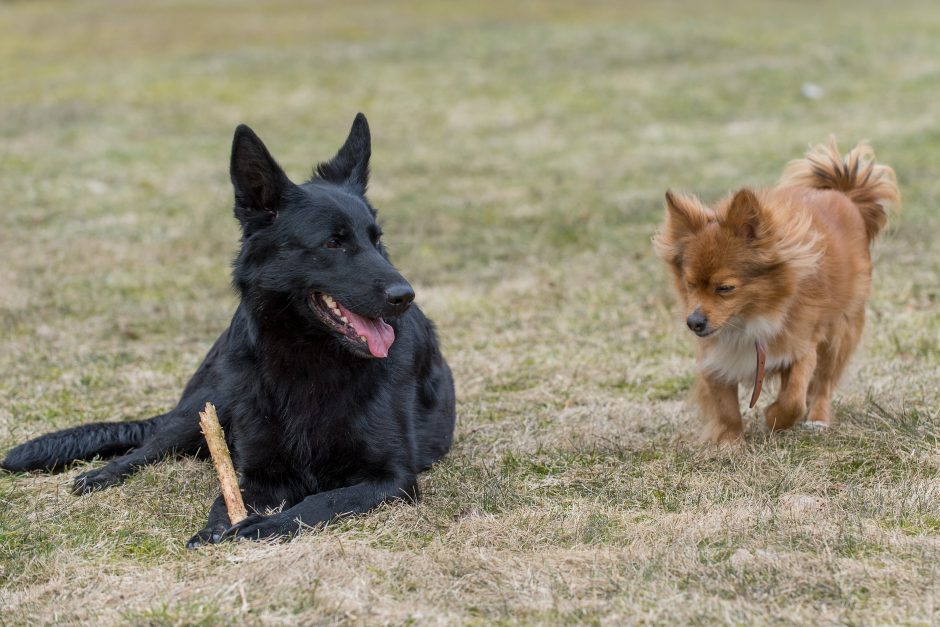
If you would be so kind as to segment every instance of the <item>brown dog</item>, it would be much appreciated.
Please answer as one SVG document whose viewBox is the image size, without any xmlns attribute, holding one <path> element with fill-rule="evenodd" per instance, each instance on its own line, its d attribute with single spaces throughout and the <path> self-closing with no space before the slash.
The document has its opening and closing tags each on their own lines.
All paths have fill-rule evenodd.
<svg viewBox="0 0 940 627">
<path fill-rule="evenodd" d="M 833 138 L 828 145 L 815 146 L 804 159 L 790 162 L 777 186 L 755 192 L 745 188 L 709 207 L 695 197 L 666 192 L 666 220 L 653 242 L 657 253 L 670 268 L 690 328 L 698 337 L 697 397 L 711 440 L 721 443 L 737 441 L 743 433 L 737 383 L 755 384 L 751 407 L 756 401 L 764 374 L 779 374 L 781 385 L 777 399 L 766 409 L 765 420 L 769 429 L 786 429 L 805 416 L 816 426 L 831 424 L 830 403 L 834 387 L 861 335 L 871 280 L 870 244 L 887 222 L 886 207 L 901 200 L 894 173 L 888 166 L 876 165 L 870 146 L 860 143 L 843 160 Z"/>
</svg>

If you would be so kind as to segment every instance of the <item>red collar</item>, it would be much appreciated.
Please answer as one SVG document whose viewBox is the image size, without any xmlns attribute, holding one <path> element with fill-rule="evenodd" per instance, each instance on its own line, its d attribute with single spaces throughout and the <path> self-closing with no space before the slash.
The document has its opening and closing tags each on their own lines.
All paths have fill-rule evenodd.
<svg viewBox="0 0 940 627">
<path fill-rule="evenodd" d="M 764 376 L 766 356 L 765 350 L 759 341 L 755 341 L 755 346 L 757 358 L 756 363 L 755 382 L 750 403 L 749 408 L 753 408 L 756 404 L 759 398 L 761 392 Z"/>
</svg>

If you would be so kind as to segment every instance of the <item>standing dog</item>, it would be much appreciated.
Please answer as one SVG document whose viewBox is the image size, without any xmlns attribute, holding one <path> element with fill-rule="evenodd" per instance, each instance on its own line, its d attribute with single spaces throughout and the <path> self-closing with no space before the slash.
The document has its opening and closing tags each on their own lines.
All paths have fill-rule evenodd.
<svg viewBox="0 0 940 627">
<path fill-rule="evenodd" d="M 365 197 L 371 146 L 367 120 L 359 113 L 343 146 L 332 160 L 318 165 L 312 178 L 299 186 L 290 181 L 252 130 L 240 125 L 234 135 L 230 171 L 235 194 L 234 212 L 242 227 L 242 244 L 234 266 L 234 282 L 241 300 L 228 329 L 219 337 L 184 390 L 178 405 L 166 414 L 135 422 L 89 424 L 49 434 L 13 448 L 1 464 L 8 471 L 51 469 L 96 456 L 121 455 L 103 467 L 83 473 L 74 482 L 78 494 L 122 483 L 133 472 L 170 454 L 204 454 L 206 447 L 198 425 L 198 412 L 207 401 L 215 403 L 229 442 L 246 504 L 255 514 L 231 528 L 222 496 L 213 503 L 206 527 L 189 540 L 190 547 L 231 537 L 253 539 L 294 534 L 302 525 L 318 525 L 342 515 L 365 512 L 388 499 L 417 499 L 417 475 L 450 450 L 455 419 L 455 395 L 450 370 L 439 349 L 433 325 L 412 302 L 415 292 L 390 262 L 381 241 L 376 212 Z M 281 507 L 280 513 L 265 515 L 266 511 Z"/>
<path fill-rule="evenodd" d="M 719 443 L 736 441 L 743 435 L 737 383 L 756 381 L 751 406 L 756 402 L 764 372 L 780 375 L 779 397 L 765 411 L 765 423 L 773 430 L 786 429 L 808 414 L 809 422 L 825 427 L 832 423 L 830 406 L 833 389 L 862 333 L 871 281 L 870 245 L 886 223 L 886 207 L 901 200 L 892 168 L 875 164 L 873 151 L 865 144 L 858 145 L 843 159 L 834 141 L 813 148 L 804 159 L 790 162 L 777 186 L 756 192 L 744 188 L 710 208 L 694 197 L 666 192 L 666 223 L 653 239 L 658 256 L 669 266 L 690 330 L 698 336 L 697 399 L 712 440 Z"/>
</svg>

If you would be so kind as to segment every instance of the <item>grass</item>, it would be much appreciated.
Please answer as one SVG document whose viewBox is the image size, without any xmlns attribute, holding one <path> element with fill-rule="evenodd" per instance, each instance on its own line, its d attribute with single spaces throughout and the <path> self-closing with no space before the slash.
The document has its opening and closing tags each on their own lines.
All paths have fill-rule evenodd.
<svg viewBox="0 0 940 627">
<path fill-rule="evenodd" d="M 936 97 L 940 84 L 940 7 L 930 2 L 732 3 L 716 8 L 693 2 L 388 3 L 54 2 L 0 2 L 0 208 L 0 449 L 49 430 L 91 421 L 147 417 L 169 406 L 235 307 L 227 272 L 238 239 L 226 171 L 231 130 L 242 120 L 252 125 L 295 179 L 337 150 L 356 110 L 367 112 L 374 134 L 372 201 L 379 207 L 393 256 L 437 324 L 457 381 L 459 422 L 455 450 L 420 481 L 425 498 L 417 507 L 390 506 L 283 544 L 228 545 L 187 553 L 182 542 L 201 526 L 217 486 L 209 465 L 176 459 L 146 469 L 117 489 L 76 499 L 67 492 L 73 474 L 0 476 L 0 604 L 4 623 L 258 624 L 263 623 L 757 623 L 930 624 L 940 621 L 940 309 Z M 711 199 L 736 186 L 770 184 L 786 162 L 831 133 L 847 144 L 865 137 L 898 173 L 906 204 L 876 251 L 876 273 L 865 340 L 836 398 L 840 427 L 822 435 L 802 430 L 769 436 L 752 424 L 741 450 L 717 451 L 696 442 L 696 421 L 685 401 L 691 382 L 692 346 L 676 315 L 666 275 L 649 246 L 667 188 L 694 190 Z M 805 82 L 824 88 L 819 100 L 801 95 Z"/>
</svg>

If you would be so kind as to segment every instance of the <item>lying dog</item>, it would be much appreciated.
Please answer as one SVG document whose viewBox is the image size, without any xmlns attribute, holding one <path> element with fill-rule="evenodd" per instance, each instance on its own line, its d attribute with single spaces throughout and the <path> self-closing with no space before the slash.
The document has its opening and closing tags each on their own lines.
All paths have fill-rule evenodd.
<svg viewBox="0 0 940 627">
<path fill-rule="evenodd" d="M 832 422 L 830 407 L 833 390 L 862 333 L 872 270 L 870 244 L 886 224 L 886 207 L 901 200 L 892 168 L 875 164 L 872 149 L 861 143 L 843 159 L 834 141 L 813 148 L 805 158 L 790 163 L 777 186 L 756 193 L 744 188 L 710 208 L 694 197 L 666 192 L 666 223 L 654 239 L 655 250 L 671 271 L 689 329 L 698 336 L 697 399 L 712 440 L 720 443 L 738 440 L 743 432 L 737 391 L 739 382 L 755 383 L 750 406 L 756 403 L 764 373 L 780 375 L 779 397 L 765 411 L 765 422 L 770 429 L 787 429 L 806 415 L 811 423 L 825 427 Z"/>
<path fill-rule="evenodd" d="M 234 268 L 234 283 L 242 299 L 227 330 L 219 337 L 184 390 L 178 405 L 166 414 L 135 422 L 90 424 L 48 434 L 13 448 L 1 464 L 9 471 L 52 469 L 97 456 L 121 455 L 104 466 L 84 473 L 74 481 L 77 494 L 122 483 L 133 472 L 170 454 L 205 455 L 206 446 L 198 425 L 198 412 L 207 401 L 215 403 L 230 444 L 245 503 L 255 514 L 231 528 L 222 497 L 213 504 L 206 527 L 189 541 L 190 547 L 231 537 L 252 539 L 294 534 L 302 525 L 319 525 L 341 515 L 363 513 L 388 499 L 417 499 L 417 475 L 450 450 L 455 419 L 455 396 L 450 370 L 439 349 L 432 324 L 413 303 L 414 290 L 392 265 L 383 247 L 376 212 L 365 197 L 371 146 L 367 120 L 359 113 L 343 146 L 332 160 L 318 165 L 312 178 L 300 186 L 291 182 L 250 128 L 239 125 L 234 136 L 230 171 L 235 193 L 235 214 L 243 230 L 242 244 Z M 282 512 L 266 516 L 262 513 L 280 507 Z"/>
</svg>

